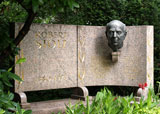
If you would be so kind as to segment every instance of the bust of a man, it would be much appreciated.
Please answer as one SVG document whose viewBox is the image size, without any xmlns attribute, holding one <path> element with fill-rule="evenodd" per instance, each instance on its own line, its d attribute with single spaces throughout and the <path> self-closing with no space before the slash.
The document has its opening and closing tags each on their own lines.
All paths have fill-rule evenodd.
<svg viewBox="0 0 160 114">
<path fill-rule="evenodd" d="M 106 35 L 108 40 L 108 44 L 109 46 L 113 51 L 114 52 L 120 51 L 118 50 L 123 47 L 123 42 L 125 38 L 127 33 L 126 30 L 126 25 L 120 21 L 118 20 L 114 20 L 110 22 L 106 25 Z"/>
</svg>

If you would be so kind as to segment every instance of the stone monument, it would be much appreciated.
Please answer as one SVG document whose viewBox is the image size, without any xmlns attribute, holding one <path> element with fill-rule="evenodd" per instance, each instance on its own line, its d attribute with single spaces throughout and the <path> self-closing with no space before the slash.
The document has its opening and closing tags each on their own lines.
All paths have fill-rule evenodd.
<svg viewBox="0 0 160 114">
<path fill-rule="evenodd" d="M 25 37 L 23 41 L 19 45 L 20 49 L 20 53 L 17 57 L 16 55 L 16 59 L 24 57 L 28 60 L 24 63 L 15 66 L 15 73 L 19 75 L 24 81 L 20 83 L 15 81 L 15 92 L 19 93 L 22 98 L 26 100 L 22 100 L 24 104 L 27 103 L 26 97 L 24 92 L 29 91 L 43 90 L 63 88 L 68 88 L 79 87 L 83 89 L 81 93 L 87 96 L 89 92 L 83 93 L 83 91 L 87 91 L 86 86 L 101 86 L 105 85 L 124 86 L 138 86 L 139 83 L 143 83 L 147 82 L 149 85 L 153 86 L 153 26 L 127 26 L 124 31 L 126 37 L 121 46 L 116 48 L 112 48 L 112 44 L 108 46 L 108 40 L 106 37 L 106 26 L 86 26 L 51 24 L 32 24 L 29 33 Z M 113 62 L 112 53 L 114 51 L 119 51 L 120 49 L 120 54 L 118 54 L 118 60 L 115 62 Z M 16 29 L 15 33 L 17 33 L 24 24 L 16 23 Z"/>
</svg>

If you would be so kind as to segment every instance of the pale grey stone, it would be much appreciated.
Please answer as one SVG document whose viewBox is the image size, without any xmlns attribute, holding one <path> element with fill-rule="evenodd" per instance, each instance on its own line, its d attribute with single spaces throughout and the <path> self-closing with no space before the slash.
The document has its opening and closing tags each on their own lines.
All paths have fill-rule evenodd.
<svg viewBox="0 0 160 114">
<path fill-rule="evenodd" d="M 148 84 L 153 86 L 153 26 L 127 26 L 127 34 L 117 62 L 113 62 L 111 57 L 112 51 L 108 45 L 107 39 L 105 34 L 106 30 L 106 26 L 87 26 L 65 25 L 60 25 L 32 24 L 30 31 L 25 37 L 23 41 L 19 45 L 21 49 L 20 55 L 15 58 L 18 58 L 24 57 L 28 60 L 24 63 L 15 66 L 15 72 L 24 80 L 22 83 L 16 82 L 15 85 L 15 92 L 28 91 L 43 90 L 47 89 L 66 88 L 81 86 L 91 86 L 106 85 L 129 86 L 138 86 L 139 83 L 143 83 L 147 82 Z M 16 34 L 20 29 L 22 24 L 16 24 Z"/>
<path fill-rule="evenodd" d="M 127 29 L 127 34 L 126 39 L 125 39 L 123 48 L 121 50 L 120 55 L 117 62 L 116 63 L 112 62 L 111 56 L 112 50 L 108 47 L 107 42 L 107 40 L 105 36 L 105 27 L 99 26 L 79 26 L 79 39 L 81 39 L 84 41 L 84 45 L 82 47 L 79 41 L 78 50 L 80 53 L 84 55 L 83 59 L 84 57 L 83 63 L 79 58 L 78 61 L 78 67 L 79 73 L 78 82 L 78 86 L 96 86 L 101 85 L 134 86 L 138 86 L 139 83 L 143 83 L 147 82 L 148 84 L 153 86 L 153 26 L 128 26 Z"/>
<path fill-rule="evenodd" d="M 21 49 L 19 58 L 24 57 L 28 60 L 24 63 L 17 65 L 16 66 L 15 70 L 17 74 L 21 76 L 21 77 L 24 81 L 21 83 L 16 83 L 16 88 L 15 86 L 16 91 L 27 91 L 42 90 L 49 89 L 64 88 L 73 87 L 77 86 L 77 76 L 76 78 L 77 72 L 77 39 L 76 26 L 68 25 L 53 25 L 41 24 L 43 25 L 37 24 L 32 24 L 29 33 L 25 36 L 24 40 L 20 43 L 20 47 Z M 15 25 L 20 27 L 20 24 Z"/>
</svg>

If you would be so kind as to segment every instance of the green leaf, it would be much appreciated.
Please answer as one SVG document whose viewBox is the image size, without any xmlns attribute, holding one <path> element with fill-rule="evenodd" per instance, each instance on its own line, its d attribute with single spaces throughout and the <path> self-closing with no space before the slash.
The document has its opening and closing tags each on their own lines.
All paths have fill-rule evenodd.
<svg viewBox="0 0 160 114">
<path fill-rule="evenodd" d="M 62 7 L 58 9 L 60 13 L 61 12 L 64 12 L 64 8 Z"/>
<path fill-rule="evenodd" d="M 41 5 L 45 3 L 44 2 L 43 0 L 39 0 L 39 2 Z"/>
<path fill-rule="evenodd" d="M 4 69 L 0 69 L 0 73 L 1 71 L 2 73 L 7 71 Z"/>
<path fill-rule="evenodd" d="M 6 86 L 13 87 L 13 85 L 9 82 L 8 78 L 4 77 L 6 78 L 3 78 L 3 81 Z"/>
<path fill-rule="evenodd" d="M 8 85 L 6 86 L 12 87 L 12 85 L 9 80 L 11 79 L 8 77 L 8 72 L 6 71 L 4 72 L 3 72 L 2 76 L 3 74 L 2 80 L 3 84 Z"/>
<path fill-rule="evenodd" d="M 31 0 L 23 0 L 25 4 L 26 2 L 28 5 Z"/>
<path fill-rule="evenodd" d="M 17 108 L 16 106 L 18 113 L 18 114 L 22 114 L 22 112 L 19 104 L 17 104 Z"/>
<path fill-rule="evenodd" d="M 4 86 L 1 80 L 0 81 L 0 90 L 3 90 L 4 88 Z"/>
<path fill-rule="evenodd" d="M 9 100 L 13 100 L 14 96 L 14 94 L 13 93 L 9 93 L 9 97 L 8 95 L 9 99 Z"/>
<path fill-rule="evenodd" d="M 26 61 L 26 58 L 21 58 L 17 60 L 16 63 L 17 64 L 18 64 L 22 63 Z"/>
<path fill-rule="evenodd" d="M 66 104 L 67 111 L 68 113 L 66 114 L 70 113 L 68 114 L 74 114 L 74 110 L 70 107 L 72 106 L 67 106 Z"/>
<path fill-rule="evenodd" d="M 32 114 L 32 110 L 27 110 L 22 114 Z"/>
<path fill-rule="evenodd" d="M 79 8 L 79 4 L 75 2 L 73 2 L 73 6 L 77 8 Z"/>
<path fill-rule="evenodd" d="M 8 71 L 9 73 L 12 69 L 12 67 L 8 69 Z"/>
<path fill-rule="evenodd" d="M 0 78 L 4 77 L 2 76 L 4 75 L 0 74 Z"/>
<path fill-rule="evenodd" d="M 71 10 L 73 10 L 73 1 L 72 0 L 68 0 L 68 4 Z"/>
<path fill-rule="evenodd" d="M 103 98 L 103 93 L 102 92 L 98 92 L 96 96 L 95 102 L 96 100 L 96 102 Z"/>
<path fill-rule="evenodd" d="M 0 109 L 0 114 L 4 114 L 6 112 L 4 110 Z"/>
<path fill-rule="evenodd" d="M 22 81 L 22 79 L 17 75 L 13 73 L 9 72 L 7 72 L 9 77 L 10 77 L 15 80 Z"/>
<path fill-rule="evenodd" d="M 6 98 L 2 97 L 0 97 L 0 102 L 3 103 L 8 103 L 10 101 Z"/>
<path fill-rule="evenodd" d="M 90 112 L 90 107 L 89 100 L 89 96 L 87 96 L 87 114 L 91 113 Z"/>
<path fill-rule="evenodd" d="M 35 14 L 39 8 L 39 1 L 37 0 L 32 0 L 32 7 Z"/>
</svg>

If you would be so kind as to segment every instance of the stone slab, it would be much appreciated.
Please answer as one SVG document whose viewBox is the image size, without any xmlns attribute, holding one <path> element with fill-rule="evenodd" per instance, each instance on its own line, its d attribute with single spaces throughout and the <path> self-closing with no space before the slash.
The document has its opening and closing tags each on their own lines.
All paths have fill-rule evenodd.
<svg viewBox="0 0 160 114">
<path fill-rule="evenodd" d="M 143 83 L 147 82 L 148 84 L 153 86 L 153 26 L 128 26 L 127 29 L 127 35 L 122 49 L 118 61 L 114 63 L 112 60 L 111 54 L 112 52 L 110 48 L 108 47 L 107 43 L 107 39 L 105 35 L 105 27 L 103 26 L 79 26 L 78 29 L 78 63 L 78 86 L 96 86 L 101 85 L 134 86 L 138 86 L 139 83 Z"/>
<path fill-rule="evenodd" d="M 32 114 L 52 114 L 54 112 L 56 114 L 61 111 L 63 114 L 65 114 L 66 106 L 72 105 L 72 106 L 76 104 L 81 102 L 85 105 L 87 105 L 87 102 L 86 101 L 82 101 L 77 99 L 72 99 L 68 98 L 66 99 L 54 100 L 39 102 L 35 102 L 31 103 Z M 93 98 L 89 100 L 90 105 L 91 104 L 93 100 Z"/>
<path fill-rule="evenodd" d="M 107 39 L 105 35 L 106 26 L 82 26 L 70 25 L 32 24 L 31 28 L 29 32 L 19 46 L 21 49 L 20 54 L 16 58 L 16 59 L 24 57 L 28 60 L 24 63 L 15 66 L 15 72 L 24 80 L 22 83 L 16 82 L 15 85 L 15 92 L 42 90 L 75 87 L 107 85 L 128 86 L 138 86 L 139 83 L 143 83 L 147 82 L 148 84 L 153 86 L 153 26 L 127 26 L 127 35 L 122 49 L 119 58 L 117 62 L 112 62 L 112 58 L 111 56 L 112 50 L 108 47 L 107 43 Z M 16 35 L 22 26 L 22 24 L 16 24 Z"/>
<path fill-rule="evenodd" d="M 16 64 L 15 70 L 16 74 L 18 74 L 24 80 L 22 83 L 16 82 L 15 85 L 15 92 L 40 90 L 53 89 L 61 88 L 76 87 L 77 85 L 77 32 L 77 28 L 76 26 L 68 25 L 62 25 L 32 24 L 32 25 L 29 32 L 22 41 L 19 46 L 21 50 L 20 49 L 20 53 L 16 58 L 16 59 L 25 57 L 27 61 L 24 63 L 17 65 Z M 18 23 L 16 25 L 16 35 L 22 26 L 22 24 Z"/>
</svg>

